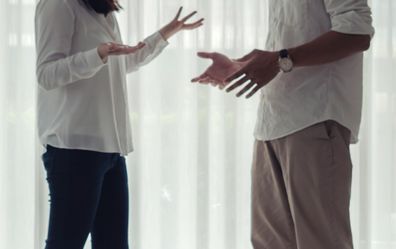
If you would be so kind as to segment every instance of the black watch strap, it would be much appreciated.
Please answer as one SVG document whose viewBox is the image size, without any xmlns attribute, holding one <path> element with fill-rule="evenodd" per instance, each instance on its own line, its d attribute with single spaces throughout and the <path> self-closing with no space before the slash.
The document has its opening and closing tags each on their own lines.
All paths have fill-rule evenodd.
<svg viewBox="0 0 396 249">
<path fill-rule="evenodd" d="M 279 57 L 282 58 L 288 58 L 289 57 L 289 53 L 287 49 L 283 49 L 279 51 Z"/>
</svg>

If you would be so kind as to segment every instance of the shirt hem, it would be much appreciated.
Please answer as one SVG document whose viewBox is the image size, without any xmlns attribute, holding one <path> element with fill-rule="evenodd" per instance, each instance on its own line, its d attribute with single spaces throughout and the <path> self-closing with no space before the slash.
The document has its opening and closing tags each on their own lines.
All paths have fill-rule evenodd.
<svg viewBox="0 0 396 249">
<path fill-rule="evenodd" d="M 303 130 L 313 125 L 329 120 L 333 120 L 344 126 L 351 131 L 351 138 L 350 143 L 353 144 L 357 144 L 359 140 L 358 136 L 355 134 L 353 134 L 353 132 L 349 125 L 336 119 L 332 118 L 323 118 L 325 119 L 321 119 L 314 122 L 308 123 L 307 124 L 295 129 L 293 129 L 280 135 L 274 136 L 268 136 L 268 137 L 260 135 L 256 132 L 254 133 L 254 137 L 256 140 L 263 141 L 270 141 L 280 139 L 288 136 L 295 133 Z"/>
</svg>

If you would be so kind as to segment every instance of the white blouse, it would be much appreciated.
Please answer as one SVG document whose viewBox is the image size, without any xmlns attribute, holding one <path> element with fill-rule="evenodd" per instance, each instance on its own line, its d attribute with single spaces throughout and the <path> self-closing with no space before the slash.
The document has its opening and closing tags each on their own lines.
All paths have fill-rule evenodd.
<svg viewBox="0 0 396 249">
<path fill-rule="evenodd" d="M 117 21 L 113 13 L 106 17 L 88 9 L 77 0 L 41 0 L 38 4 L 36 10 L 35 23 L 37 58 L 38 100 L 38 128 L 40 141 L 44 146 L 48 144 L 60 148 L 79 149 L 126 154 L 133 151 L 131 127 L 129 117 L 126 74 L 137 70 L 158 56 L 168 44 L 158 32 L 145 39 L 146 46 L 135 54 L 119 56 L 110 56 L 105 65 L 97 53 L 97 48 L 101 43 L 110 42 L 122 43 L 120 32 Z"/>
<path fill-rule="evenodd" d="M 334 120 L 351 130 L 351 143 L 357 142 L 361 119 L 363 82 L 363 53 L 359 53 L 335 62 L 317 66 L 295 68 L 291 73 L 281 73 L 262 89 L 255 132 L 255 139 L 266 141 L 281 138 L 314 124 L 327 120 Z M 371 11 L 366 0 L 269 0 L 269 23 L 270 27 L 266 46 L 269 51 L 277 51 L 290 48 L 304 44 L 331 30 L 342 33 L 349 34 L 374 35 L 374 30 L 372 23 Z"/>
</svg>

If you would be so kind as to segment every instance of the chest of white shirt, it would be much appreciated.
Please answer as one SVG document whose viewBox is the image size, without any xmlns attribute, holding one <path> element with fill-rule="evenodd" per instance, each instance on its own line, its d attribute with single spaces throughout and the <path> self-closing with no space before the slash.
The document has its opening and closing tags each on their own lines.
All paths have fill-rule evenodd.
<svg viewBox="0 0 396 249">
<path fill-rule="evenodd" d="M 113 13 L 110 14 L 106 17 L 102 15 L 82 9 L 83 10 L 78 11 L 75 21 L 74 26 L 75 27 L 74 32 L 73 42 L 76 44 L 84 44 L 97 45 L 101 43 L 108 42 L 121 42 L 121 36 L 118 25 L 117 21 Z"/>
<path fill-rule="evenodd" d="M 269 0 L 268 8 L 269 20 L 269 26 L 275 27 L 278 25 L 284 25 L 295 28 L 302 29 L 307 28 L 311 28 L 317 25 L 321 26 L 329 24 L 329 17 L 322 0 L 317 0 L 313 1 L 307 0 Z"/>
</svg>

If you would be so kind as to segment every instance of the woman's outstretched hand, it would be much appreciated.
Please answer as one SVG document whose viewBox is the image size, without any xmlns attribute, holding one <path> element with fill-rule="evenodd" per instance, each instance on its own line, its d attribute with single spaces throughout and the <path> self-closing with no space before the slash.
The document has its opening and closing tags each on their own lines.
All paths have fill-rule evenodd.
<svg viewBox="0 0 396 249">
<path fill-rule="evenodd" d="M 233 60 L 224 55 L 220 53 L 211 53 L 201 52 L 197 54 L 200 58 L 210 59 L 213 61 L 212 65 L 208 67 L 204 73 L 197 77 L 191 80 L 194 82 L 198 82 L 204 84 L 210 83 L 214 86 L 218 86 L 222 89 L 228 84 L 227 79 L 228 78 L 243 68 L 249 62 L 243 61 Z"/>
<path fill-rule="evenodd" d="M 134 53 L 141 49 L 145 46 L 145 44 L 141 42 L 137 45 L 135 46 L 131 46 L 119 44 L 111 42 L 107 43 L 104 43 L 98 46 L 97 50 L 100 57 L 104 63 L 106 63 L 108 59 L 109 56 L 116 55 L 125 55 Z"/>
<path fill-rule="evenodd" d="M 185 30 L 193 30 L 203 25 L 203 23 L 204 19 L 202 18 L 195 22 L 191 23 L 186 23 L 189 19 L 197 13 L 197 11 L 195 11 L 191 13 L 185 17 L 181 19 L 180 18 L 181 13 L 183 9 L 181 6 L 176 16 L 170 23 L 163 27 L 160 31 L 161 35 L 167 40 L 172 36 L 180 31 Z"/>
</svg>

